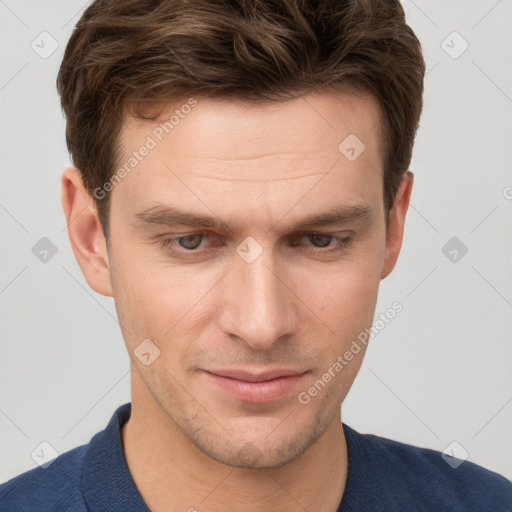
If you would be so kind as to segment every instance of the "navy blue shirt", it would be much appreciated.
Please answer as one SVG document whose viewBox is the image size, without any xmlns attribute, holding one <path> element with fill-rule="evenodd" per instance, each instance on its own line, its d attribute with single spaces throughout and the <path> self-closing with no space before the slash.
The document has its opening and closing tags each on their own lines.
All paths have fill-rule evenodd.
<svg viewBox="0 0 512 512">
<path fill-rule="evenodd" d="M 348 472 L 345 490 L 338 512 L 429 512 L 488 511 L 493 512 L 512 511 L 512 483 L 499 475 L 467 461 L 455 469 L 445 462 L 439 452 L 415 447 L 367 434 L 361 434 L 343 424 L 348 450 Z M 0 511 L 5 512 L 44 512 L 48 511 L 77 512 L 145 512 L 149 510 L 142 498 L 129 471 L 122 447 L 121 428 L 130 417 L 131 405 L 128 403 L 117 409 L 105 430 L 95 435 L 89 444 L 71 450 L 59 456 L 45 469 L 39 467 L 22 474 L 0 486 Z"/>
</svg>

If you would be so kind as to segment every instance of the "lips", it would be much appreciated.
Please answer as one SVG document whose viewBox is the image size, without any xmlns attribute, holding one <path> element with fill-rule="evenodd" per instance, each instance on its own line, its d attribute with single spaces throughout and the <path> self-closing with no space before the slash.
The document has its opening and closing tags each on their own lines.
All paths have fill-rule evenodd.
<svg viewBox="0 0 512 512">
<path fill-rule="evenodd" d="M 296 376 L 305 373 L 305 370 L 300 371 L 288 369 L 279 369 L 260 371 L 251 371 L 239 369 L 210 369 L 212 370 L 205 370 L 213 374 L 224 377 L 249 382 L 262 382 L 284 377 Z"/>
<path fill-rule="evenodd" d="M 240 369 L 209 369 L 202 372 L 209 381 L 209 382 L 234 398 L 241 401 L 255 403 L 264 403 L 278 400 L 289 394 L 304 378 L 307 372 L 302 370 L 282 369 L 277 369 L 261 371 Z"/>
</svg>

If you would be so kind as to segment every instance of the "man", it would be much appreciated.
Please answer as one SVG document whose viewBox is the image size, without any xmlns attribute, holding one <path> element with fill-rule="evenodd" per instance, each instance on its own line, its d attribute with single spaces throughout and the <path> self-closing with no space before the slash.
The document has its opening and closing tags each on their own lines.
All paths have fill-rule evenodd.
<svg viewBox="0 0 512 512">
<path fill-rule="evenodd" d="M 418 40 L 406 23 L 399 1 L 226 0 L 221 2 L 190 1 L 98 0 L 86 10 L 69 41 L 57 82 L 67 120 L 67 141 L 75 166 L 62 175 L 62 199 L 74 254 L 91 288 L 113 298 L 132 365 L 132 401 L 118 409 L 107 427 L 84 446 L 61 455 L 47 467 L 34 469 L 1 486 L 1 510 L 178 511 L 373 511 L 512 510 L 512 486 L 505 478 L 466 461 L 454 470 L 439 453 L 359 433 L 341 423 L 340 408 L 360 368 L 372 323 L 380 281 L 390 274 L 398 258 L 414 178 L 408 169 L 422 105 L 424 65 Z"/>
</svg>

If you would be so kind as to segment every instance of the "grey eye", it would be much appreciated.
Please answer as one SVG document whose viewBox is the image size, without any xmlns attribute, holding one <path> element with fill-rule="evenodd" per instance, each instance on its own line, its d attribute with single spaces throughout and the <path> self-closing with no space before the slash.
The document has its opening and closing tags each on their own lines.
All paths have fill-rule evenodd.
<svg viewBox="0 0 512 512">
<path fill-rule="evenodd" d="M 189 235 L 182 237 L 179 238 L 178 241 L 179 244 L 182 248 L 191 250 L 196 249 L 198 248 L 201 243 L 202 239 L 204 235 L 199 234 L 195 234 L 193 235 Z"/>
<path fill-rule="evenodd" d="M 319 247 L 327 247 L 331 242 L 333 237 L 332 235 L 320 234 L 310 234 L 312 235 L 307 235 L 314 246 Z"/>
</svg>

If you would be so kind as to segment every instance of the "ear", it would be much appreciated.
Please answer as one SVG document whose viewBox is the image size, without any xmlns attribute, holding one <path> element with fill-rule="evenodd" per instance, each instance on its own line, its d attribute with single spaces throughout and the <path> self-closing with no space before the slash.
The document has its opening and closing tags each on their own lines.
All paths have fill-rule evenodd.
<svg viewBox="0 0 512 512">
<path fill-rule="evenodd" d="M 402 181 L 396 194 L 394 202 L 389 214 L 389 220 L 388 224 L 385 254 L 381 275 L 381 279 L 386 278 L 392 271 L 397 261 L 401 248 L 403 237 L 405 220 L 410 201 L 410 197 L 412 189 L 414 176 L 411 171 L 407 171 L 403 176 Z"/>
<path fill-rule="evenodd" d="M 69 168 L 64 171 L 61 181 L 62 186 L 61 199 L 67 223 L 68 234 L 75 257 L 90 287 L 101 295 L 112 296 L 112 289 L 110 280 L 109 261 L 106 242 L 96 210 L 93 198 L 85 187 L 79 170 L 75 168 Z"/>
</svg>

